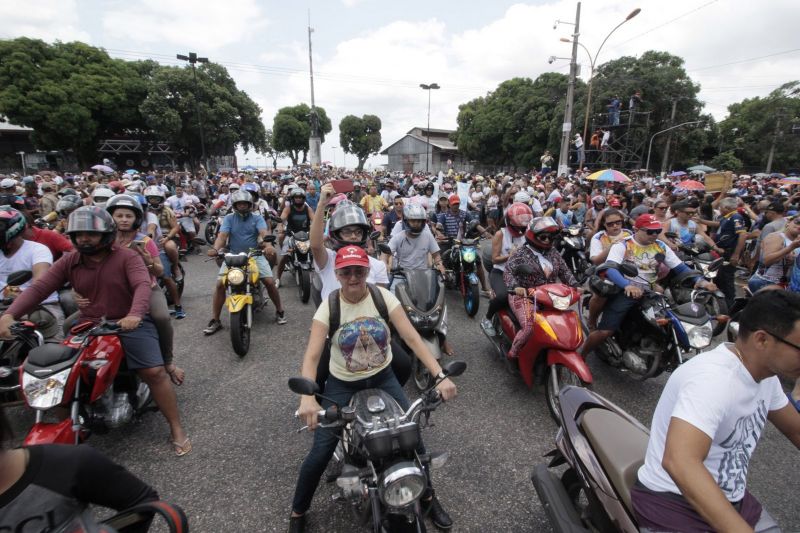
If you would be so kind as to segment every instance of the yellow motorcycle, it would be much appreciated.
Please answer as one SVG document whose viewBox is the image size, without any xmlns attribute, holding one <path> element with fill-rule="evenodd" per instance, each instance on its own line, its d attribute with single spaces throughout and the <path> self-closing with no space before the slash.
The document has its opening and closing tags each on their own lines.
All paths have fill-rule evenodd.
<svg viewBox="0 0 800 533">
<path fill-rule="evenodd" d="M 230 325 L 231 341 L 235 352 L 241 357 L 245 356 L 249 350 L 251 333 L 253 322 L 253 313 L 264 308 L 267 301 L 266 289 L 260 281 L 258 268 L 255 258 L 263 255 L 262 250 L 252 250 L 248 253 L 242 252 L 237 254 L 225 253 L 223 257 L 223 261 L 227 269 L 222 276 L 222 281 L 226 289 L 226 299 L 225 304 L 230 314 Z"/>
</svg>

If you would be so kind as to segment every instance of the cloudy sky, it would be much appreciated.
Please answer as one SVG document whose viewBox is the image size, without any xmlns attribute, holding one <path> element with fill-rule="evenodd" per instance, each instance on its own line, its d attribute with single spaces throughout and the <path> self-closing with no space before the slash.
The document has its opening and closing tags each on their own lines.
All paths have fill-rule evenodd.
<svg viewBox="0 0 800 533">
<path fill-rule="evenodd" d="M 427 94 L 418 84 L 437 82 L 442 88 L 431 95 L 431 127 L 455 129 L 458 105 L 492 90 L 505 79 L 522 76 L 534 78 L 546 71 L 568 72 L 568 60 L 547 61 L 549 56 L 567 57 L 572 47 L 558 40 L 574 31 L 570 25 L 553 26 L 556 20 L 575 21 L 576 2 L 570 0 L 529 2 L 456 0 L 313 0 L 301 1 L 233 0 L 31 0 L 27 2 L 0 1 L 0 38 L 26 36 L 48 40 L 80 40 L 106 49 L 112 56 L 129 59 L 152 58 L 164 64 L 178 64 L 174 54 L 194 51 L 226 66 L 236 81 L 263 109 L 262 117 L 268 129 L 278 108 L 310 101 L 307 37 L 309 8 L 313 35 L 316 103 L 326 109 L 334 128 L 323 146 L 322 159 L 343 163 L 338 140 L 338 121 L 347 114 L 375 114 L 382 119 L 384 148 L 426 120 Z M 689 75 L 703 87 L 699 97 L 718 120 L 725 117 L 728 104 L 753 96 L 763 96 L 783 83 L 800 77 L 800 33 L 795 29 L 800 7 L 797 0 L 623 0 L 586 0 L 582 3 L 580 41 L 593 53 L 609 31 L 637 7 L 643 11 L 616 31 L 601 51 L 599 63 L 625 55 L 638 55 L 649 49 L 663 50 L 684 58 Z M 240 152 L 240 164 L 265 164 L 263 158 Z M 590 71 L 586 52 L 578 51 L 584 80 Z M 367 163 L 374 166 L 386 161 L 379 155 Z M 354 166 L 356 157 L 348 155 L 347 165 Z"/>
</svg>

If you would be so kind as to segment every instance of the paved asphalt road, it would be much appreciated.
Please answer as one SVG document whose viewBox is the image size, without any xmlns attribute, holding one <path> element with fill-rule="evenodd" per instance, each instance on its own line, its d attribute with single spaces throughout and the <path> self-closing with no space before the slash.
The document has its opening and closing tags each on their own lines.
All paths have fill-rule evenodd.
<svg viewBox="0 0 800 533">
<path fill-rule="evenodd" d="M 287 389 L 287 378 L 298 373 L 314 309 L 300 303 L 294 284 L 287 275 L 281 293 L 289 323 L 283 326 L 276 325 L 273 305 L 258 315 L 250 354 L 240 360 L 231 349 L 226 314 L 222 319 L 227 328 L 208 338 L 201 331 L 210 317 L 210 293 L 217 267 L 193 256 L 186 265 L 187 283 L 184 301 L 189 317 L 176 323 L 176 362 L 187 370 L 186 382 L 178 391 L 183 420 L 195 448 L 189 456 L 176 458 L 167 442 L 168 428 L 159 413 L 146 414 L 140 422 L 104 435 L 94 435 L 89 442 L 154 486 L 164 499 L 184 507 L 194 532 L 285 531 L 297 470 L 311 443 L 311 435 L 295 433 L 300 424 L 292 417 L 299 400 Z M 433 476 L 440 498 L 455 520 L 454 532 L 549 531 L 547 519 L 530 481 L 531 470 L 554 445 L 556 426 L 547 413 L 542 391 L 531 392 L 496 359 L 476 320 L 467 318 L 455 294 L 449 294 L 450 337 L 458 356 L 469 364 L 466 374 L 456 379 L 460 396 L 434 413 L 435 426 L 423 433 L 428 450 L 449 450 L 451 460 Z M 751 463 L 749 487 L 787 531 L 800 531 L 800 512 L 797 507 L 799 454 L 772 426 L 766 432 Z M 592 366 L 597 391 L 622 406 L 648 426 L 666 377 L 641 383 L 595 362 Z M 321 484 L 310 512 L 309 531 L 356 531 L 346 506 L 331 501 L 335 486 Z M 10 413 L 20 434 L 30 425 L 33 416 L 17 407 Z"/>
</svg>

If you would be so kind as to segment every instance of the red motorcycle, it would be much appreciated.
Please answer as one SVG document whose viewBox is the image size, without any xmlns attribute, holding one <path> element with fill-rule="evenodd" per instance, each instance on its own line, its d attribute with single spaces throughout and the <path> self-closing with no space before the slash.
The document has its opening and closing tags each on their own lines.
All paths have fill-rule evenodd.
<svg viewBox="0 0 800 533">
<path fill-rule="evenodd" d="M 134 372 L 127 369 L 124 350 L 117 334 L 120 330 L 117 324 L 104 321 L 96 325 L 88 322 L 75 326 L 62 344 L 45 344 L 31 350 L 21 369 L 21 389 L 27 405 L 36 410 L 35 422 L 25 439 L 25 445 L 58 443 L 65 444 L 78 444 L 87 438 L 92 430 L 100 432 L 122 426 L 149 408 L 152 398 L 149 387 Z M 56 407 L 69 409 L 69 417 L 58 422 L 44 422 L 44 413 Z"/>
<path fill-rule="evenodd" d="M 508 352 L 520 327 L 512 310 L 505 306 L 494 315 L 492 322 L 496 334 L 492 335 L 482 327 L 484 332 L 513 373 L 519 373 L 528 387 L 545 384 L 547 405 L 552 417 L 559 422 L 559 392 L 564 385 L 584 386 L 592 383 L 592 375 L 584 360 L 577 351 L 584 339 L 579 310 L 569 309 L 577 303 L 580 307 L 580 290 L 564 284 L 545 284 L 528 291 L 536 309 L 534 316 L 534 331 L 516 359 L 508 357 Z M 509 294 L 513 293 L 513 289 L 509 289 Z"/>
</svg>

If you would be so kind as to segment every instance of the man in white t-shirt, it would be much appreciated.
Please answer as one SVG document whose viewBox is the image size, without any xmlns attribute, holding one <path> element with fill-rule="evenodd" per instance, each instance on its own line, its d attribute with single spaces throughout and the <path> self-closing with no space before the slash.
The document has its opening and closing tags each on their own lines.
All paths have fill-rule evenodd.
<svg viewBox="0 0 800 533">
<path fill-rule="evenodd" d="M 800 377 L 800 295 L 788 291 L 776 290 L 756 294 L 741 313 L 738 339 L 735 344 L 723 344 L 708 352 L 700 354 L 678 368 L 668 380 L 654 413 L 645 462 L 638 472 L 638 482 L 632 491 L 632 503 L 640 531 L 773 531 L 774 522 L 746 488 L 748 464 L 768 419 L 796 446 L 800 449 L 800 414 L 789 402 L 781 387 L 777 374 L 793 379 Z"/>
<path fill-rule="evenodd" d="M 0 292 L 3 298 L 12 298 L 27 288 L 44 274 L 53 263 L 52 254 L 46 245 L 23 239 L 23 234 L 26 224 L 24 216 L 9 206 L 1 206 L 0 211 L 0 259 Z M 59 342 L 63 337 L 64 314 L 59 303 L 58 293 L 54 292 L 41 303 L 39 308 L 29 315 L 28 319 L 37 324 L 37 328 L 48 341 Z M 29 269 L 33 275 L 31 280 L 17 287 L 7 287 L 7 279 L 10 273 Z"/>
</svg>

